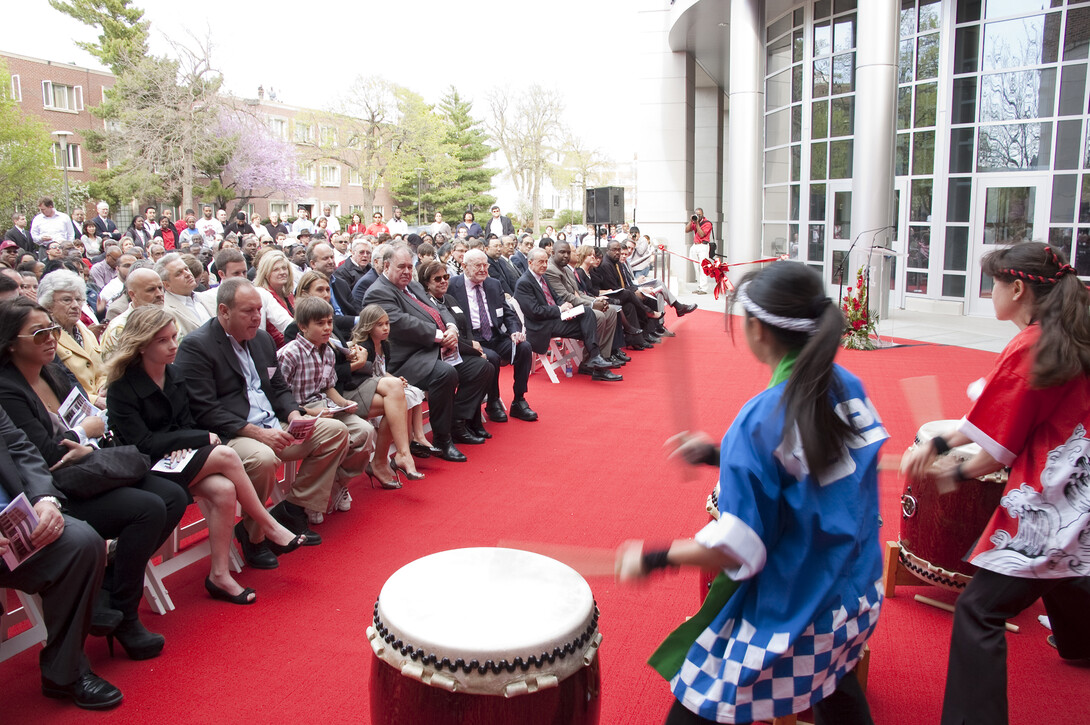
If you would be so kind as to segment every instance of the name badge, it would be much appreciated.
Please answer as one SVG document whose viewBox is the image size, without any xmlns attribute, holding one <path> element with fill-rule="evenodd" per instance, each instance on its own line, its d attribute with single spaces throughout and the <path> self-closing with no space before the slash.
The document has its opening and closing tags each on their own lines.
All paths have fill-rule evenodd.
<svg viewBox="0 0 1090 725">
<path fill-rule="evenodd" d="M 450 309 L 455 313 L 459 314 L 463 314 L 463 311 L 457 306 L 452 305 Z"/>
<path fill-rule="evenodd" d="M 497 307 L 495 313 L 497 318 L 502 318 L 504 313 L 504 308 L 502 307 Z"/>
</svg>

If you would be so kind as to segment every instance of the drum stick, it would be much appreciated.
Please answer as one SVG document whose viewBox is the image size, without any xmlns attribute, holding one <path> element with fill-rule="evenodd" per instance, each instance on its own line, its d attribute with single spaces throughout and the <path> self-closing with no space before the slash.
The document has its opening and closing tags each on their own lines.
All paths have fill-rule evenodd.
<svg viewBox="0 0 1090 725">
<path fill-rule="evenodd" d="M 526 542 L 505 540 L 497 542 L 497 547 L 514 549 L 536 553 L 556 560 L 567 565 L 585 577 L 614 576 L 616 556 L 616 550 L 581 546 L 538 542 Z"/>
<path fill-rule="evenodd" d="M 902 460 L 902 456 L 895 454 L 885 454 L 880 457 L 877 467 L 878 471 L 889 471 L 887 470 L 899 471 Z"/>
<path fill-rule="evenodd" d="M 904 378 L 899 381 L 915 423 L 919 427 L 928 422 L 944 419 L 942 402 L 939 393 L 939 387 L 936 376 L 919 376 L 921 377 Z"/>
<path fill-rule="evenodd" d="M 954 605 L 943 602 L 918 594 L 913 597 L 916 601 L 945 611 L 953 613 L 955 609 Z M 1007 622 L 1005 624 L 1007 630 L 1013 633 L 1019 633 L 1020 629 L 1017 625 Z"/>
</svg>

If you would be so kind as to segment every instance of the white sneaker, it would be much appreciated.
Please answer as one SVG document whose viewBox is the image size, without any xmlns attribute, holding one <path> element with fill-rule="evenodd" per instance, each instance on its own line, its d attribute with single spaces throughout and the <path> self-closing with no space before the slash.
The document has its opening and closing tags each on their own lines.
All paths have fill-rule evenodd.
<svg viewBox="0 0 1090 725">
<path fill-rule="evenodd" d="M 317 512 L 308 510 L 307 515 L 308 520 L 311 525 L 318 525 L 324 522 L 324 516 L 321 512 Z"/>
<path fill-rule="evenodd" d="M 335 507 L 337 511 L 346 512 L 351 510 L 352 498 L 347 488 L 343 487 L 342 486 L 336 499 Z"/>
</svg>

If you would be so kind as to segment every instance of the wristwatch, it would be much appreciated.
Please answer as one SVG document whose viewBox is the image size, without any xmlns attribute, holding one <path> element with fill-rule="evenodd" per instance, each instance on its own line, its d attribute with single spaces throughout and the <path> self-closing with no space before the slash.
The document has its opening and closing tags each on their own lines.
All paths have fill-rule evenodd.
<svg viewBox="0 0 1090 725">
<path fill-rule="evenodd" d="M 53 504 L 58 510 L 58 511 L 62 510 L 62 503 L 57 497 L 49 495 L 50 496 L 43 496 L 36 499 L 35 504 L 44 501 Z"/>
</svg>

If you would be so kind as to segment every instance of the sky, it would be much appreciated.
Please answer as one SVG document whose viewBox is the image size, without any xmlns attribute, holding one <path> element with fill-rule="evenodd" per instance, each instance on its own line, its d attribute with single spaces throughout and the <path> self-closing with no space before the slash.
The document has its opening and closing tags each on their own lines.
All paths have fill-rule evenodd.
<svg viewBox="0 0 1090 725">
<path fill-rule="evenodd" d="M 240 97 L 256 97 L 258 85 L 275 90 L 278 100 L 289 105 L 337 110 L 341 93 L 359 76 L 377 75 L 421 94 L 430 104 L 439 102 L 450 84 L 474 102 L 474 115 L 481 119 L 487 111 L 486 97 L 491 88 L 502 87 L 513 93 L 534 83 L 559 90 L 566 99 L 565 122 L 583 142 L 619 162 L 631 162 L 636 146 L 636 124 L 619 121 L 615 107 L 628 106 L 637 91 L 631 68 L 634 53 L 635 4 L 624 0 L 472 0 L 460 3 L 447 0 L 266 0 L 261 2 L 221 0 L 135 0 L 151 24 L 150 49 L 157 55 L 172 53 L 164 35 L 191 47 L 209 37 L 213 65 L 223 73 L 227 90 Z M 74 43 L 96 40 L 98 32 L 53 9 L 46 0 L 21 0 L 15 15 L 22 28 L 50 27 L 50 32 L 5 32 L 0 49 L 23 55 L 92 67 L 102 66 Z"/>
</svg>

